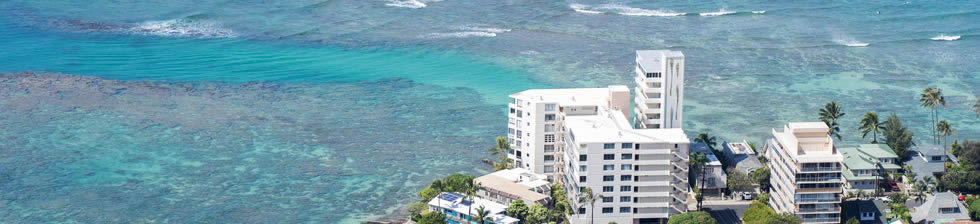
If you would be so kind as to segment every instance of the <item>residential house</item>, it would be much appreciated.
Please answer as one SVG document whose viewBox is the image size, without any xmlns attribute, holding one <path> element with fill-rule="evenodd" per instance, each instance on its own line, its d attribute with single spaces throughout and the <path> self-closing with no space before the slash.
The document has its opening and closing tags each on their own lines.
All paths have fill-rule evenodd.
<svg viewBox="0 0 980 224">
<path fill-rule="evenodd" d="M 957 195 L 948 191 L 928 196 L 925 202 L 921 205 L 913 209 L 911 215 L 911 222 L 918 224 L 936 224 L 947 223 L 960 220 L 968 220 L 970 219 L 967 208 L 959 201 Z"/>
<path fill-rule="evenodd" d="M 758 154 L 750 147 L 748 143 L 743 140 L 743 142 L 725 142 L 722 144 L 723 148 L 722 153 L 723 154 L 722 159 L 726 161 L 727 164 L 747 174 L 751 174 L 755 170 L 763 167 L 763 164 L 758 159 Z"/>
<path fill-rule="evenodd" d="M 890 210 L 886 204 L 886 203 L 880 200 L 852 200 L 842 202 L 842 222 L 845 222 L 853 217 L 857 219 L 862 224 L 888 224 L 889 219 L 887 216 Z"/>
<path fill-rule="evenodd" d="M 550 200 L 550 184 L 547 180 L 547 176 L 542 174 L 536 174 L 528 170 L 520 168 L 514 168 L 499 171 L 479 177 L 475 178 L 474 181 L 480 188 L 477 193 L 479 197 L 502 204 L 507 205 L 516 200 L 521 200 L 527 203 L 536 203 L 546 205 Z"/>
<path fill-rule="evenodd" d="M 707 159 L 704 169 L 704 178 L 700 177 L 701 170 L 690 172 L 690 176 L 696 183 L 696 187 L 701 188 L 704 195 L 714 195 L 721 196 L 727 187 L 727 174 L 725 170 L 723 170 L 722 164 L 718 158 L 710 149 L 706 143 L 691 143 L 690 147 L 690 151 L 704 153 Z"/>
<path fill-rule="evenodd" d="M 506 211 L 507 205 L 476 197 L 470 200 L 465 198 L 462 193 L 448 192 L 443 192 L 428 202 L 429 207 L 429 211 L 440 212 L 444 214 L 449 223 L 468 223 L 475 224 L 475 222 L 469 222 L 471 215 L 475 216 L 479 207 L 489 211 L 488 218 L 491 220 L 482 224 L 516 224 L 520 222 L 519 219 L 506 215 Z"/>
<path fill-rule="evenodd" d="M 882 173 L 895 174 L 902 168 L 897 163 L 899 158 L 890 147 L 885 144 L 862 144 L 857 146 L 843 147 L 839 149 L 844 157 L 844 171 L 841 173 L 845 181 L 845 188 L 853 192 L 860 191 L 871 192 L 875 191 L 875 185 L 884 185 L 887 178 L 883 177 Z"/>
</svg>

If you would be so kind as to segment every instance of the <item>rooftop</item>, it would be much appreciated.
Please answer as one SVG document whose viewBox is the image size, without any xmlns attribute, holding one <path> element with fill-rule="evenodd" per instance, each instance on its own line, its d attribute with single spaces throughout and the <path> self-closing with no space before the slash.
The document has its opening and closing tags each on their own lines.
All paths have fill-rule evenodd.
<svg viewBox="0 0 980 224">
<path fill-rule="evenodd" d="M 601 107 L 599 113 L 595 115 L 587 115 L 565 116 L 565 126 L 575 142 L 582 143 L 628 142 L 656 142 L 679 143 L 688 143 L 689 139 L 682 129 L 633 129 L 629 122 L 621 112 Z"/>
<path fill-rule="evenodd" d="M 839 161 L 844 159 L 834 146 L 834 141 L 826 132 L 830 129 L 822 122 L 791 122 L 785 126 L 781 133 L 773 128 L 772 132 L 774 137 L 785 149 L 790 156 L 799 162 L 803 162 L 807 163 L 814 162 L 828 162 Z"/>
<path fill-rule="evenodd" d="M 535 174 L 527 170 L 518 168 L 503 170 L 476 178 L 474 181 L 489 191 L 493 191 L 499 194 L 503 194 L 510 198 L 515 198 L 529 202 L 546 203 L 549 196 L 536 191 L 550 190 L 549 182 L 546 180 L 547 176 L 540 174 Z"/>
<path fill-rule="evenodd" d="M 845 167 L 846 165 L 848 169 L 865 170 L 877 168 L 875 164 L 881 159 L 886 158 L 898 158 L 890 149 L 887 145 L 883 146 L 887 152 L 882 150 L 882 146 L 878 145 L 866 144 L 854 147 L 842 147 L 838 149 L 841 154 L 843 154 Z M 891 163 L 880 163 L 882 169 L 900 169 L 898 165 Z"/>
<path fill-rule="evenodd" d="M 637 62 L 642 69 L 646 72 L 662 72 L 663 65 L 662 61 L 663 57 L 684 57 L 683 53 L 679 51 L 661 50 L 636 50 L 637 58 Z"/>
<path fill-rule="evenodd" d="M 969 220 L 968 210 L 958 200 L 957 196 L 951 192 L 947 191 L 948 192 L 936 193 L 935 195 L 929 196 L 923 204 L 915 208 L 911 215 L 912 216 L 911 221 L 917 223 L 925 220 L 938 223 L 949 222 L 956 220 Z M 939 210 L 942 208 L 956 208 L 960 211 L 956 213 L 944 213 Z"/>
<path fill-rule="evenodd" d="M 718 158 L 710 149 L 707 144 L 703 143 L 691 143 L 690 146 L 690 151 L 693 152 L 700 152 L 705 153 L 708 160 L 707 165 L 712 166 L 721 166 L 721 164 Z"/>
<path fill-rule="evenodd" d="M 594 105 L 606 105 L 609 94 L 609 88 L 563 88 L 559 89 L 531 89 L 512 94 L 509 96 L 512 98 L 523 98 L 543 102 L 554 102 L 562 105 L 571 106 Z M 619 86 L 611 86 L 611 88 L 619 89 Z"/>
<path fill-rule="evenodd" d="M 943 146 L 939 145 L 931 144 L 922 144 L 924 145 L 916 146 L 915 152 L 916 151 L 928 156 L 937 155 L 944 155 L 944 150 Z"/>
<path fill-rule="evenodd" d="M 845 222 L 852 217 L 858 218 L 861 224 L 887 224 L 887 219 L 886 215 L 888 210 L 889 210 L 884 202 L 879 200 L 855 200 L 851 201 L 845 201 L 841 203 L 842 209 L 841 220 Z M 875 214 L 873 219 L 869 220 L 860 220 L 860 214 L 869 212 L 874 212 Z"/>
<path fill-rule="evenodd" d="M 904 163 L 907 165 L 912 167 L 912 171 L 915 172 L 917 177 L 921 178 L 927 176 L 931 176 L 936 173 L 944 173 L 944 162 L 940 161 L 935 161 L 933 162 L 927 161 L 923 158 L 916 155 L 908 156 Z"/>
<path fill-rule="evenodd" d="M 736 169 L 748 174 L 755 170 L 763 167 L 763 164 L 758 160 L 757 155 L 746 142 L 727 142 L 723 144 L 723 153 L 725 154 L 725 158 L 728 159 L 730 164 L 734 164 Z"/>
<path fill-rule="evenodd" d="M 501 204 L 477 197 L 472 198 L 472 202 L 469 200 L 464 201 L 464 197 L 463 194 L 452 192 L 443 192 L 428 202 L 428 205 L 452 210 L 458 213 L 467 214 L 472 211 L 475 214 L 478 208 L 482 207 L 489 212 L 489 216 L 493 221 L 493 223 L 510 224 L 515 224 L 519 222 L 519 219 L 504 215 L 507 205 Z"/>
</svg>

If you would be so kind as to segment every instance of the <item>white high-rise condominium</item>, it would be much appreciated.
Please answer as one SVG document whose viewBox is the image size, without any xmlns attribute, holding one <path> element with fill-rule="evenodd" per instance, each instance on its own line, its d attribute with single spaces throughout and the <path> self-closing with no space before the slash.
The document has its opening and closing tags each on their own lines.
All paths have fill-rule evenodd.
<svg viewBox="0 0 980 224">
<path fill-rule="evenodd" d="M 560 172 L 565 175 L 560 180 L 568 193 L 568 198 L 577 198 L 586 188 L 590 188 L 596 197 L 594 205 L 588 202 L 580 203 L 576 200 L 572 200 L 572 207 L 577 209 L 577 214 L 569 215 L 571 223 L 666 223 L 669 216 L 687 212 L 689 140 L 681 129 L 634 129 L 624 114 L 616 110 L 609 110 L 601 107 L 595 114 L 566 116 L 563 122 L 564 130 L 561 150 L 565 156 L 558 165 L 564 164 Z"/>
<path fill-rule="evenodd" d="M 536 89 L 527 90 L 510 95 L 512 101 L 509 105 L 508 139 L 513 149 L 507 156 L 514 161 L 515 167 L 526 169 L 536 173 L 549 175 L 549 181 L 555 173 L 554 166 L 557 160 L 556 151 L 556 143 L 560 137 L 559 130 L 559 125 L 564 116 L 587 113 L 594 113 L 600 107 L 612 107 L 619 110 L 626 110 L 629 106 L 629 89 L 625 86 L 611 86 L 607 88 Z"/>
<path fill-rule="evenodd" d="M 637 50 L 636 55 L 636 65 L 635 69 L 637 86 L 635 90 L 635 127 L 640 128 L 682 128 L 684 84 L 684 56 L 680 51 L 660 50 Z"/>
<path fill-rule="evenodd" d="M 834 141 L 828 134 L 829 127 L 824 122 L 799 122 L 786 125 L 781 132 L 773 129 L 772 133 L 773 137 L 767 141 L 765 155 L 768 160 L 771 171 L 771 183 L 772 189 L 769 204 L 777 213 L 787 212 L 796 215 L 805 223 L 840 223 L 841 202 L 843 190 L 841 176 L 843 157 L 834 145 Z"/>
</svg>

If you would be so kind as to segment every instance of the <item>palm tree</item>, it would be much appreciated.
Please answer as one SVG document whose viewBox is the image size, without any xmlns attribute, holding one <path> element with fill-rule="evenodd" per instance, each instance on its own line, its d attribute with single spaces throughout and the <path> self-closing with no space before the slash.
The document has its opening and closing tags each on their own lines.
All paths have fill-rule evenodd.
<svg viewBox="0 0 980 224">
<path fill-rule="evenodd" d="M 477 223 L 478 224 L 483 224 L 487 221 L 490 211 L 485 209 L 485 207 L 484 206 L 480 206 L 477 210 L 477 214 L 474 218 Z"/>
<path fill-rule="evenodd" d="M 950 123 L 946 120 L 941 120 L 937 123 L 936 130 L 940 136 L 943 136 L 943 141 L 944 149 L 946 149 L 946 146 L 948 142 L 948 136 L 952 135 L 953 131 L 954 131 Z"/>
<path fill-rule="evenodd" d="M 980 117 L 980 97 L 976 97 L 978 98 L 976 102 L 973 106 L 973 107 L 977 114 L 977 117 Z"/>
<path fill-rule="evenodd" d="M 602 197 L 601 195 L 597 194 L 593 194 L 593 192 L 591 188 L 590 187 L 586 187 L 580 194 L 578 200 L 580 204 L 584 203 L 588 203 L 591 207 L 590 212 L 590 223 L 594 223 L 594 205 L 597 199 Z"/>
<path fill-rule="evenodd" d="M 712 136 L 711 136 L 706 132 L 701 132 L 694 140 L 695 142 L 700 143 L 704 143 L 713 151 L 716 149 L 714 148 L 717 143 L 716 137 Z"/>
<path fill-rule="evenodd" d="M 865 138 L 868 133 L 873 133 L 873 140 L 871 141 L 872 145 L 877 143 L 877 133 L 881 133 L 883 125 L 879 120 L 879 116 L 874 112 L 867 112 L 864 116 L 864 118 L 860 121 L 861 123 L 859 128 L 862 134 L 862 138 Z"/>
<path fill-rule="evenodd" d="M 840 106 L 835 101 L 831 101 L 824 106 L 824 108 L 820 109 L 819 115 L 821 120 L 825 122 L 829 128 L 828 134 L 836 137 L 840 140 L 841 138 L 839 134 L 839 127 L 836 121 L 841 117 L 845 115 L 842 111 Z"/>
<path fill-rule="evenodd" d="M 512 168 L 512 166 L 509 158 L 506 157 L 507 153 L 509 153 L 512 149 L 506 137 L 496 137 L 496 147 L 490 148 L 488 150 L 491 154 L 499 156 L 500 162 L 498 163 L 493 163 L 495 171 L 499 170 Z"/>
<path fill-rule="evenodd" d="M 700 191 L 703 191 L 705 180 L 705 166 L 708 161 L 705 153 L 699 152 L 690 152 L 690 165 L 692 169 L 696 169 L 701 170 L 697 173 L 702 177 Z M 701 200 L 698 200 L 697 206 L 699 211 L 701 208 Z M 695 182 L 695 187 L 698 187 L 696 183 Z"/>
<path fill-rule="evenodd" d="M 476 193 L 481 186 L 478 184 L 474 184 L 471 182 L 467 184 L 466 185 L 466 186 L 463 193 L 464 193 L 467 199 L 470 203 L 472 205 L 474 197 L 475 197 Z M 472 211 L 472 206 L 469 206 L 467 216 L 468 216 L 468 220 L 472 221 L 473 220 Z"/>
<path fill-rule="evenodd" d="M 920 97 L 921 106 L 929 108 L 932 112 L 931 117 L 933 126 L 934 128 L 939 117 L 937 107 L 945 107 L 945 101 L 940 89 L 932 89 L 931 87 L 923 90 Z M 933 130 L 934 143 L 939 143 L 937 134 L 935 130 Z"/>
</svg>

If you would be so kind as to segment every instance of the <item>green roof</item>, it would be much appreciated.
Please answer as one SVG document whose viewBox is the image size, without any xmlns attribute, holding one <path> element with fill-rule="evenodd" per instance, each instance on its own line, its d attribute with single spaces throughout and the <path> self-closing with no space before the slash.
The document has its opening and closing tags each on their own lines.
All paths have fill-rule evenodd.
<svg viewBox="0 0 980 224">
<path fill-rule="evenodd" d="M 853 172 L 842 172 L 842 175 L 846 181 L 853 181 L 868 180 L 872 180 L 876 179 L 877 176 L 856 176 L 851 173 Z"/>
<path fill-rule="evenodd" d="M 898 157 L 896 153 L 889 146 L 885 144 L 862 144 L 857 148 L 866 154 L 878 159 L 885 158 L 892 158 L 897 159 Z"/>
<path fill-rule="evenodd" d="M 859 148 L 851 147 L 841 148 L 838 150 L 843 154 L 845 166 L 850 169 L 857 169 L 861 170 L 866 169 L 874 169 L 876 168 L 873 162 L 868 158 L 866 158 L 867 155 L 861 152 Z"/>
</svg>

